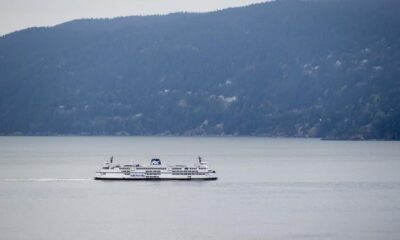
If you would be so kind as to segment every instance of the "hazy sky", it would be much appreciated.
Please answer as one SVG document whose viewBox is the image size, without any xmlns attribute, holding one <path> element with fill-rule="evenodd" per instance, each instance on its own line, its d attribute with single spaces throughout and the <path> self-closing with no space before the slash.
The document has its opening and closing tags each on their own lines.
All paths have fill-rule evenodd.
<svg viewBox="0 0 400 240">
<path fill-rule="evenodd" d="M 135 15 L 162 14 L 179 11 L 202 12 L 231 7 L 247 5 L 254 3 L 264 2 L 267 0 L 0 0 L 0 35 L 33 26 L 52 26 L 67 21 L 79 18 L 98 18 Z"/>
</svg>

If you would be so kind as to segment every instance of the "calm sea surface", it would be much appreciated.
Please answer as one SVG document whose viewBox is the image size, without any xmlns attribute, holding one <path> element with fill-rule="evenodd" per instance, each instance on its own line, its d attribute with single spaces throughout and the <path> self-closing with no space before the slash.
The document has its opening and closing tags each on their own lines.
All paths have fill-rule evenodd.
<svg viewBox="0 0 400 240">
<path fill-rule="evenodd" d="M 172 239 L 326 239 L 400 239 L 400 142 L 382 142 L 322 141 L 314 139 L 257 138 L 233 137 L 63 137 L 0 137 L 0 238 L 9 240 L 100 239 Z M 197 155 L 201 155 L 218 174 L 220 180 L 200 182 L 169 181 L 165 182 L 119 181 L 108 182 L 92 180 L 94 173 L 113 154 L 115 162 L 147 164 L 152 157 L 159 157 L 165 164 L 195 164 Z"/>
</svg>

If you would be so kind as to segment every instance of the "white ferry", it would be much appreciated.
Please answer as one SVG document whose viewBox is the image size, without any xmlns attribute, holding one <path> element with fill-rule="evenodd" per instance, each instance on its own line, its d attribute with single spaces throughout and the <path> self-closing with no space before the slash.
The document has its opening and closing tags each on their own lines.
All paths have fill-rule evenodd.
<svg viewBox="0 0 400 240">
<path fill-rule="evenodd" d="M 123 165 L 113 164 L 113 157 L 111 157 L 109 161 L 105 163 L 103 167 L 96 172 L 95 179 L 98 180 L 217 180 L 216 171 L 212 170 L 208 168 L 207 162 L 203 161 L 201 157 L 198 157 L 199 162 L 196 166 L 176 165 L 167 166 L 162 164 L 160 159 L 152 159 L 149 166 L 143 166 L 139 164 Z"/>
</svg>

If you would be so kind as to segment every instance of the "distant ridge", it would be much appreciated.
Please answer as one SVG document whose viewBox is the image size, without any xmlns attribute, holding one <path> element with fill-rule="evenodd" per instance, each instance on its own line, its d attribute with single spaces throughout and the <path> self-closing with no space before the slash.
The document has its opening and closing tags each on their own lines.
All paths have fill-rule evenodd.
<svg viewBox="0 0 400 240">
<path fill-rule="evenodd" d="M 400 2 L 393 0 L 341 0 L 289 1 L 279 0 L 266 3 L 205 13 L 179 13 L 157 16 L 137 16 L 108 19 L 79 19 L 52 27 L 27 29 L 0 37 L 0 135 L 239 135 L 317 137 L 328 139 L 400 139 Z"/>
</svg>

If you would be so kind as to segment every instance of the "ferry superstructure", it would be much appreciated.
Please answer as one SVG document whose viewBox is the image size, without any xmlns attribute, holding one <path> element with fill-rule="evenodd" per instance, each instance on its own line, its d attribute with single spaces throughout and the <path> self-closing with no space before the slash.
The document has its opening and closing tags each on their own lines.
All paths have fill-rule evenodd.
<svg viewBox="0 0 400 240">
<path fill-rule="evenodd" d="M 105 163 L 101 169 L 96 172 L 95 179 L 98 180 L 217 180 L 216 171 L 209 169 L 207 162 L 203 161 L 201 157 L 198 158 L 199 162 L 198 164 L 193 166 L 179 165 L 163 165 L 160 159 L 156 158 L 151 160 L 150 165 L 144 166 L 139 164 L 121 165 L 113 163 L 113 157 L 111 157 L 109 161 Z"/>
</svg>

